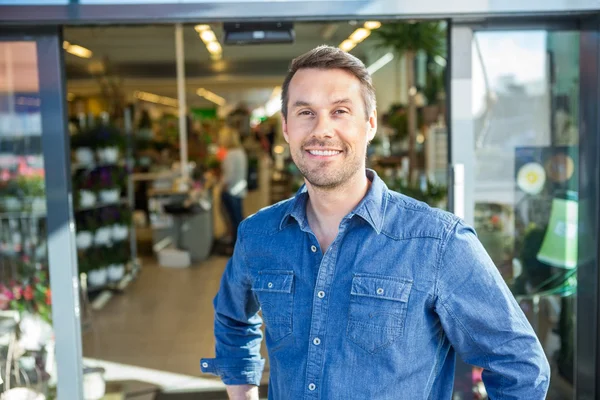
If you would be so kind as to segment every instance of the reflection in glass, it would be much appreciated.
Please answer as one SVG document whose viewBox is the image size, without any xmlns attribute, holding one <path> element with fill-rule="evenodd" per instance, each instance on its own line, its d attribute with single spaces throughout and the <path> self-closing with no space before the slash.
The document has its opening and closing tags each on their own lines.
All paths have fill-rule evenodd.
<svg viewBox="0 0 600 400">
<path fill-rule="evenodd" d="M 579 32 L 507 31 L 501 32 L 476 32 L 473 41 L 473 110 L 475 137 L 476 174 L 475 197 L 475 226 L 482 242 L 527 315 L 545 349 L 553 370 L 549 398 L 568 399 L 573 397 L 574 302 L 577 267 L 582 261 L 581 255 L 577 254 L 579 230 L 578 222 L 579 204 L 578 112 L 579 86 Z"/>
<path fill-rule="evenodd" d="M 36 42 L 0 42 L 0 328 L 0 383 L 0 392 L 19 387 L 27 387 L 41 391 L 47 384 L 48 376 L 45 365 L 53 359 L 47 355 L 52 353 L 51 298 L 47 258 L 46 207 L 43 160 L 41 145 L 41 125 Z"/>
</svg>

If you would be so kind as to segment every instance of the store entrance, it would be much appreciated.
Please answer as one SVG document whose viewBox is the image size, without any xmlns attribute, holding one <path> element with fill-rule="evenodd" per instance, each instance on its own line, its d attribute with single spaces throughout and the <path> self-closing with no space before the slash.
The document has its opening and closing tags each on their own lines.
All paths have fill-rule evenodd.
<svg viewBox="0 0 600 400">
<path fill-rule="evenodd" d="M 360 58 L 371 72 L 377 95 L 379 130 L 368 151 L 368 167 L 375 169 L 390 187 L 436 206 L 446 207 L 447 153 L 445 75 L 447 60 L 447 25 L 441 21 L 418 24 L 420 35 L 412 35 L 406 22 L 356 20 L 281 24 L 282 43 L 236 45 L 225 41 L 227 26 L 219 23 L 180 26 L 156 25 L 129 27 L 65 27 L 64 41 L 73 170 L 73 188 L 79 268 L 84 277 L 83 338 L 84 365 L 104 367 L 106 380 L 126 381 L 123 391 L 143 390 L 144 385 L 167 392 L 201 389 L 223 390 L 220 382 L 209 376 L 199 376 L 198 359 L 214 353 L 212 301 L 233 245 L 233 225 L 230 197 L 223 195 L 223 172 L 228 152 L 239 148 L 247 161 L 241 200 L 243 218 L 294 194 L 303 182 L 281 133 L 281 86 L 291 59 L 321 44 L 337 46 Z M 406 42 L 408 47 L 398 50 L 397 42 Z M 263 381 L 268 381 L 268 365 Z"/>
</svg>

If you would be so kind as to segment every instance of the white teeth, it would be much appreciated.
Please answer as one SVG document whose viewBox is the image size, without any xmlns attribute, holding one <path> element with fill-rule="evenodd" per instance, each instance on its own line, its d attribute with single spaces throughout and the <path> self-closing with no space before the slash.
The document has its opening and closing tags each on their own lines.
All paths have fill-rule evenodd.
<svg viewBox="0 0 600 400">
<path fill-rule="evenodd" d="M 340 151 L 328 150 L 310 150 L 309 153 L 313 155 L 320 156 L 331 156 L 336 155 L 340 153 Z"/>
</svg>

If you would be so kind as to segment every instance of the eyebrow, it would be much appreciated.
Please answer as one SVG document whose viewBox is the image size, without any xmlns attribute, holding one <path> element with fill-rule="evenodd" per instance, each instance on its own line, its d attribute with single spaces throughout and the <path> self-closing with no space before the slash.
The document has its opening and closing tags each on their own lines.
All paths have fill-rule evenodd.
<svg viewBox="0 0 600 400">
<path fill-rule="evenodd" d="M 331 103 L 331 104 L 335 105 L 346 104 L 352 104 L 352 100 L 348 98 L 341 98 L 343 99 L 336 100 Z M 302 107 L 306 107 L 311 105 L 310 103 L 302 100 L 297 100 L 293 105 L 294 108 Z"/>
</svg>

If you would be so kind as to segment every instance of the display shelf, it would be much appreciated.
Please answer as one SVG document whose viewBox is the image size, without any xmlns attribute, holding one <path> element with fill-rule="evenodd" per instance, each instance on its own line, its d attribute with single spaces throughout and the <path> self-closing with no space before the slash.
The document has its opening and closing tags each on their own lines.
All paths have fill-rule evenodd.
<svg viewBox="0 0 600 400">
<path fill-rule="evenodd" d="M 80 207 L 76 208 L 75 212 L 78 213 L 89 211 L 97 210 L 103 208 L 113 206 L 128 205 L 129 203 L 128 199 L 124 198 L 123 198 L 119 200 L 119 201 L 111 203 L 103 203 L 95 204 L 94 206 L 84 207 Z"/>
</svg>

